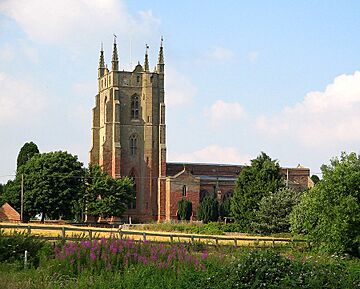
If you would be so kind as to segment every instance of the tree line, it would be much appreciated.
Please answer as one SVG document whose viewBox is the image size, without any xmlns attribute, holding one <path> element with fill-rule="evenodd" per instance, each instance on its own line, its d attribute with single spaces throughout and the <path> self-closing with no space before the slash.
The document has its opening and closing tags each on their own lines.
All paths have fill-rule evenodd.
<svg viewBox="0 0 360 289">
<path fill-rule="evenodd" d="M 205 223 L 217 220 L 224 215 L 233 217 L 239 231 L 265 234 L 289 232 L 302 235 L 309 239 L 316 248 L 333 253 L 345 253 L 355 256 L 360 256 L 360 156 L 353 152 L 349 154 L 343 152 L 340 157 L 336 157 L 330 160 L 330 164 L 321 166 L 322 176 L 321 180 L 316 176 L 310 177 L 316 186 L 302 192 L 297 192 L 285 186 L 285 181 L 280 171 L 280 165 L 276 160 L 272 160 L 267 154 L 261 153 L 257 158 L 252 160 L 250 165 L 242 169 L 237 179 L 233 196 L 225 203 L 218 201 L 215 195 L 207 196 L 200 205 L 196 215 Z M 178 207 L 183 211 L 185 206 Z M 185 217 L 185 212 L 179 214 Z M 183 203 L 188 201 L 182 199 Z"/>
<path fill-rule="evenodd" d="M 40 153 L 36 144 L 29 142 L 22 147 L 18 155 L 17 162 L 17 167 L 15 179 L 9 181 L 0 187 L 0 204 L 7 202 L 20 212 L 21 208 L 21 198 L 20 193 L 21 191 L 22 181 L 24 190 L 23 205 L 24 212 L 23 219 L 28 220 L 40 215 L 43 222 L 45 218 L 54 219 L 69 219 L 81 221 L 84 219 L 84 215 L 93 216 L 95 220 L 99 217 L 121 216 L 128 207 L 129 203 L 134 200 L 134 193 L 133 180 L 127 177 L 115 179 L 101 170 L 100 166 L 90 166 L 86 169 L 77 157 L 63 151 L 59 151 L 46 153 Z"/>
</svg>

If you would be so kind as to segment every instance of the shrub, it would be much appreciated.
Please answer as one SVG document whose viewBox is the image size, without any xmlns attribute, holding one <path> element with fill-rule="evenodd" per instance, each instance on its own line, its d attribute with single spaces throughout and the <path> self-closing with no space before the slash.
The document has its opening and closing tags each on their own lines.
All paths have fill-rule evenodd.
<svg viewBox="0 0 360 289">
<path fill-rule="evenodd" d="M 35 267 L 39 265 L 40 255 L 41 250 L 45 247 L 45 242 L 39 239 L 38 237 L 25 234 L 26 233 L 17 233 L 15 232 L 10 235 L 6 235 L 4 232 L 0 231 L 0 262 L 8 262 L 23 261 L 24 259 L 25 249 L 28 253 L 28 260 L 29 264 L 35 266 Z"/>
<path fill-rule="evenodd" d="M 348 253 L 355 256 L 360 256 L 360 155 L 353 153 L 350 154 L 342 153 L 340 157 L 332 159 L 329 165 L 322 165 L 323 178 L 313 189 L 305 194 L 301 199 L 300 204 L 296 207 L 291 215 L 291 230 L 296 233 L 306 233 L 317 248 L 333 253 Z"/>
<path fill-rule="evenodd" d="M 255 215 L 255 219 L 252 225 L 254 231 L 267 234 L 272 233 L 288 232 L 290 227 L 290 223 L 289 216 L 294 206 L 299 203 L 300 194 L 288 188 L 283 188 L 274 193 L 270 193 L 268 196 L 264 196 L 261 200 L 259 204 L 259 208 Z"/>
<path fill-rule="evenodd" d="M 185 200 L 187 199 L 183 199 L 178 202 L 178 218 L 181 220 L 190 220 L 192 213 L 192 205 L 191 201 Z"/>
<path fill-rule="evenodd" d="M 219 206 L 217 201 L 214 197 L 210 196 L 206 196 L 201 203 L 198 210 L 198 218 L 204 222 L 205 223 L 217 221 L 219 216 L 218 211 L 218 206 Z"/>
</svg>

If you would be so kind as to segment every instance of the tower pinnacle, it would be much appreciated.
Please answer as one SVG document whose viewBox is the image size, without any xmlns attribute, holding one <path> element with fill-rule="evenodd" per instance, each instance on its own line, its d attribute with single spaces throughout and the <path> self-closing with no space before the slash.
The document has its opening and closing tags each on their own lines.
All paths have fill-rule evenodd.
<svg viewBox="0 0 360 289">
<path fill-rule="evenodd" d="M 145 59 L 144 64 L 144 70 L 147 72 L 149 72 L 149 67 L 148 52 L 149 47 L 146 43 Z"/>
<path fill-rule="evenodd" d="M 104 75 L 105 67 L 104 53 L 103 48 L 103 43 L 101 43 L 101 47 L 99 63 L 98 72 L 98 77 L 102 77 Z"/>
<path fill-rule="evenodd" d="M 163 46 L 163 37 L 161 37 L 161 40 L 159 54 L 158 59 L 157 72 L 160 73 L 164 73 L 164 63 Z"/>
<path fill-rule="evenodd" d="M 117 37 L 114 33 L 114 42 L 113 46 L 112 63 L 112 71 L 117 71 L 119 69 L 119 65 L 118 56 L 116 40 Z"/>
</svg>

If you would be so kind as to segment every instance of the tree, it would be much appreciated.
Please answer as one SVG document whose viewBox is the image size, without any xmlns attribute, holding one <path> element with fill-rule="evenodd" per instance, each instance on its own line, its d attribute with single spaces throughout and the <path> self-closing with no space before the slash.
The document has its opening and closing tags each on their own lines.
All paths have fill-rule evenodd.
<svg viewBox="0 0 360 289">
<path fill-rule="evenodd" d="M 245 167 L 241 170 L 237 180 L 234 192 L 234 195 L 231 200 L 231 210 L 236 222 L 239 222 L 243 230 L 250 230 L 253 221 L 255 217 L 255 211 L 258 210 L 260 200 L 265 196 L 272 192 L 275 192 L 284 186 L 284 181 L 280 171 L 279 163 L 275 160 L 273 160 L 263 152 L 255 159 L 251 160 L 251 166 Z"/>
<path fill-rule="evenodd" d="M 178 202 L 178 219 L 181 220 L 190 220 L 192 213 L 192 202 L 185 199 L 183 199 Z"/>
<path fill-rule="evenodd" d="M 20 210 L 20 201 L 21 183 L 20 176 L 17 176 L 14 180 L 10 180 L 4 185 L 3 186 L 3 191 L 0 197 L 0 203 L 1 205 L 6 202 L 10 204 L 13 208 L 19 212 Z"/>
<path fill-rule="evenodd" d="M 288 232 L 290 227 L 290 223 L 289 216 L 294 206 L 299 203 L 300 197 L 300 193 L 288 188 L 282 188 L 274 193 L 270 193 L 270 194 L 262 198 L 259 204 L 259 208 L 255 214 L 255 219 L 252 225 L 253 229 L 258 232 L 263 233 L 271 233 Z"/>
<path fill-rule="evenodd" d="M 323 179 L 312 189 L 303 195 L 300 202 L 294 209 L 290 216 L 291 224 L 291 230 L 296 233 L 305 233 L 313 243 L 317 247 L 330 252 L 347 253 L 360 257 L 360 156 L 355 153 L 347 154 L 343 152 L 339 158 L 335 158 L 330 161 L 330 165 L 323 165 L 321 169 L 323 174 Z"/>
<path fill-rule="evenodd" d="M 82 163 L 77 160 L 77 157 L 65 152 L 54 152 L 39 154 L 35 155 L 27 162 L 19 168 L 19 173 L 24 175 L 24 213 L 29 216 L 33 217 L 38 214 L 42 214 L 42 222 L 46 216 L 53 219 L 63 218 L 69 219 L 74 217 L 74 208 L 79 199 L 83 189 L 83 185 L 84 171 L 82 167 Z"/>
<path fill-rule="evenodd" d="M 134 192 L 133 181 L 128 177 L 117 179 L 113 178 L 105 172 L 103 172 L 99 166 L 89 166 L 87 173 L 87 180 L 85 197 L 86 211 L 88 215 L 98 217 L 100 216 L 104 218 L 114 216 L 121 217 L 124 212 L 127 208 L 129 203 L 134 199 Z"/>
<path fill-rule="evenodd" d="M 311 178 L 311 179 L 313 182 L 315 186 L 320 180 L 320 178 L 316 175 L 312 175 Z"/>
<path fill-rule="evenodd" d="M 219 205 L 217 200 L 212 196 L 206 196 L 201 203 L 198 210 L 198 218 L 204 222 L 202 223 L 207 223 L 213 221 L 217 221 L 219 216 L 218 212 L 219 210 Z"/>
<path fill-rule="evenodd" d="M 17 169 L 18 169 L 33 157 L 34 155 L 39 154 L 39 150 L 36 144 L 32 142 L 28 142 L 24 144 L 22 148 L 21 148 L 17 158 Z"/>
<path fill-rule="evenodd" d="M 231 207 L 230 209 L 231 201 L 231 197 L 226 198 L 226 199 L 219 203 L 219 217 L 223 218 L 226 217 L 230 217 L 231 215 Z"/>
<path fill-rule="evenodd" d="M 19 174 L 19 169 L 31 159 L 35 155 L 40 153 L 36 144 L 32 142 L 28 142 L 23 145 L 18 154 L 17 161 L 17 172 L 14 180 L 9 180 L 4 186 L 3 184 L 3 189 L 2 193 L 0 197 L 0 203 L 4 203 L 7 202 L 14 208 L 18 211 L 20 211 L 20 206 L 21 206 L 20 202 L 21 180 L 21 174 Z"/>
</svg>

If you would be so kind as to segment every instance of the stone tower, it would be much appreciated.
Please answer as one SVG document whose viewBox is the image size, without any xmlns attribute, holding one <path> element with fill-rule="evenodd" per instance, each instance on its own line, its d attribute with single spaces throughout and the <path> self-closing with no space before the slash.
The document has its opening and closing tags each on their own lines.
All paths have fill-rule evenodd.
<svg viewBox="0 0 360 289">
<path fill-rule="evenodd" d="M 111 72 L 105 64 L 103 48 L 101 48 L 98 72 L 98 93 L 95 98 L 95 106 L 93 110 L 92 137 L 92 148 L 90 152 L 90 163 L 100 165 L 104 170 L 114 177 L 129 176 L 135 179 L 136 200 L 129 207 L 125 215 L 141 220 L 157 220 L 165 212 L 160 212 L 160 202 L 165 199 L 166 159 L 165 109 L 164 94 L 164 61 L 162 40 L 160 48 L 157 66 L 153 72 L 149 71 L 148 46 L 146 48 L 144 66 L 138 63 L 133 71 L 120 71 L 116 40 L 115 37 L 113 47 Z"/>
</svg>

